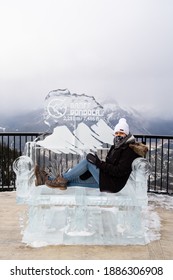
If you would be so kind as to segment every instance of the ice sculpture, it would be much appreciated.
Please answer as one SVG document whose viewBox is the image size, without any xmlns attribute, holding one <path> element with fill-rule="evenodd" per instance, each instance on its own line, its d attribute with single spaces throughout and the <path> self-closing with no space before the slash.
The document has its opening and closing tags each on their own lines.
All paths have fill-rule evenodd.
<svg viewBox="0 0 173 280">
<path fill-rule="evenodd" d="M 27 203 L 27 201 L 31 193 L 31 185 L 34 184 L 34 165 L 33 161 L 30 157 L 26 156 L 21 156 L 15 160 L 13 164 L 13 169 L 15 172 L 17 176 L 16 177 L 16 189 L 17 199 L 17 203 Z"/>
<path fill-rule="evenodd" d="M 62 124 L 62 120 L 66 124 L 70 122 L 74 125 L 76 125 L 76 123 L 83 122 L 94 122 L 98 121 L 102 116 L 103 118 L 103 107 L 97 102 L 93 96 L 88 96 L 84 94 L 81 95 L 77 94 L 71 94 L 69 90 L 67 89 L 61 89 L 53 91 L 52 91 L 46 96 L 45 101 L 45 122 L 50 126 L 57 124 L 60 119 Z"/>
<path fill-rule="evenodd" d="M 70 187 L 64 191 L 56 189 L 50 189 L 44 185 L 37 187 L 35 186 L 34 167 L 36 163 L 43 167 L 50 163 L 56 162 L 56 169 L 60 172 L 67 168 L 67 163 L 73 165 L 90 150 L 97 150 L 101 157 L 106 155 L 106 145 L 111 144 L 113 131 L 106 123 L 103 117 L 103 108 L 98 104 L 94 98 L 83 95 L 72 94 L 67 90 L 58 90 L 49 93 L 45 101 L 45 120 L 48 125 L 54 128 L 53 133 L 44 139 L 26 143 L 25 154 L 17 159 L 13 165 L 17 177 L 16 181 L 17 191 L 17 203 L 24 203 L 28 205 L 28 220 L 23 233 L 23 242 L 33 246 L 40 246 L 58 244 L 92 244 L 96 245 L 127 244 L 147 244 L 145 221 L 143 211 L 147 206 L 148 201 L 147 192 L 147 182 L 150 171 L 150 166 L 147 160 L 143 158 L 137 158 L 132 165 L 132 171 L 126 185 L 121 192 L 116 194 L 99 192 L 99 189 L 93 189 L 86 187 Z M 103 131 L 103 127 L 107 134 L 107 139 Z M 95 133 L 93 132 L 92 127 L 94 127 Z"/>
</svg>

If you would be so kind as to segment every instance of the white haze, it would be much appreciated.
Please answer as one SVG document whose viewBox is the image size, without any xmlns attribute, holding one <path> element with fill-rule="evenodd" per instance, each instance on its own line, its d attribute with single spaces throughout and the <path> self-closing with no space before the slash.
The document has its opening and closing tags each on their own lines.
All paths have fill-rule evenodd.
<svg viewBox="0 0 173 280">
<path fill-rule="evenodd" d="M 172 104 L 173 80 L 173 58 L 172 54 L 173 46 L 173 0 L 167 0 L 34 0 L 1 0 L 0 19 L 1 37 L 0 60 L 0 82 L 1 112 L 8 115 L 14 112 L 19 112 L 43 106 L 44 99 L 49 91 L 60 88 L 67 88 L 73 93 L 92 95 L 99 101 L 113 97 L 121 106 L 131 106 L 145 113 L 147 117 L 152 116 L 160 116 L 164 118 L 173 118 Z"/>
</svg>

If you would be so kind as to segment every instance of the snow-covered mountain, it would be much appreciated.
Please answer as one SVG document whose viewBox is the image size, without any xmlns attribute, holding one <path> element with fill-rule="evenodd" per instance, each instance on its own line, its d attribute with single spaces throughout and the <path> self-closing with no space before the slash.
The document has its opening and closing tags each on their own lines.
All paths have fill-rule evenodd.
<svg viewBox="0 0 173 280">
<path fill-rule="evenodd" d="M 115 101 L 111 100 L 111 101 L 104 104 L 104 114 L 108 122 L 109 123 L 114 127 L 119 119 L 123 117 L 127 119 L 130 129 L 133 134 L 148 134 L 149 132 L 148 128 L 147 130 L 148 123 L 142 115 L 136 110 L 130 107 L 125 107 L 119 106 L 119 104 Z"/>
<path fill-rule="evenodd" d="M 3 132 L 5 132 L 6 128 L 4 127 L 0 127 L 0 131 Z"/>
<path fill-rule="evenodd" d="M 107 126 L 111 127 L 108 129 L 113 129 L 117 123 L 119 119 L 123 117 L 127 119 L 132 134 L 151 134 L 168 135 L 172 135 L 173 131 L 172 120 L 168 121 L 159 119 L 154 119 L 149 121 L 138 111 L 133 108 L 120 106 L 115 100 L 106 100 L 100 104 L 96 101 L 94 97 L 89 96 L 85 95 L 72 94 L 73 100 L 78 99 L 84 100 L 86 105 L 87 99 L 93 105 L 95 101 L 96 106 L 103 108 L 103 114 L 102 119 Z M 0 126 L 1 131 L 12 132 L 16 131 L 21 132 L 50 132 L 50 127 L 45 122 L 45 112 L 44 108 L 28 112 L 25 114 L 17 114 L 13 116 L 0 116 Z M 84 123 L 97 134 L 102 136 L 103 140 L 105 136 L 105 129 L 97 122 L 89 121 L 85 122 Z M 56 123 L 56 117 L 52 127 L 56 127 L 58 123 L 61 126 L 66 125 L 71 132 L 75 129 L 73 122 L 67 122 L 58 119 Z M 66 92 L 66 97 L 70 105 L 70 99 L 71 97 L 69 92 Z M 51 91 L 47 96 L 46 100 L 52 96 L 50 95 L 57 91 Z M 81 127 L 79 125 L 78 129 Z M 109 135 L 111 134 L 109 131 Z"/>
<path fill-rule="evenodd" d="M 50 127 L 44 122 L 44 109 L 40 109 L 28 112 L 25 114 L 19 114 L 9 117 L 5 118 L 0 116 L 0 126 L 3 127 L 3 131 L 10 132 L 18 131 L 21 132 L 42 132 L 49 131 Z M 125 117 L 129 124 L 132 134 L 147 134 L 151 132 L 147 128 L 147 124 L 144 118 L 138 112 L 126 110 L 118 105 L 113 107 L 112 104 L 104 104 L 104 109 L 103 120 L 113 129 L 118 121 L 120 117 Z M 91 122 L 91 123 L 87 122 L 88 126 L 93 125 L 93 130 L 98 129 L 96 123 Z M 58 125 L 65 125 L 70 126 L 70 123 L 63 123 L 63 122 Z M 99 131 L 100 134 L 104 132 Z M 53 125 L 56 126 L 56 123 Z"/>
</svg>

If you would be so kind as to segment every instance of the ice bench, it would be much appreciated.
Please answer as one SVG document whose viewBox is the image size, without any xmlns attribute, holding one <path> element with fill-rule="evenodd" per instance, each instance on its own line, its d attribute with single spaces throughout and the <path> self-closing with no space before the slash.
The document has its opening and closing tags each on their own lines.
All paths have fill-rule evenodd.
<svg viewBox="0 0 173 280">
<path fill-rule="evenodd" d="M 113 245 L 119 244 L 123 245 L 130 244 L 146 244 L 145 231 L 145 224 L 143 218 L 143 212 L 148 205 L 147 188 L 147 183 L 150 170 L 150 163 L 144 158 L 136 158 L 132 164 L 132 171 L 126 185 L 121 192 L 113 194 L 113 193 L 100 192 L 99 189 L 94 189 L 82 187 L 70 187 L 64 191 L 56 189 L 51 189 L 44 185 L 35 187 L 34 167 L 39 153 L 43 157 L 42 164 L 45 164 L 45 157 L 49 157 L 51 151 L 39 146 L 37 142 L 26 143 L 25 154 L 17 159 L 14 163 L 14 170 L 16 173 L 16 187 L 17 203 L 28 204 L 28 213 L 27 222 L 23 234 L 23 242 L 33 246 L 39 246 L 61 244 Z"/>
</svg>

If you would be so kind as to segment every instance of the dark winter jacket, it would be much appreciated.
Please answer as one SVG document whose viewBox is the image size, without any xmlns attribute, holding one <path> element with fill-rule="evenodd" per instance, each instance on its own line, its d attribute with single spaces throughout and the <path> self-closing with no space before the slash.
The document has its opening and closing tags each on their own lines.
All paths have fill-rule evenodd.
<svg viewBox="0 0 173 280">
<path fill-rule="evenodd" d="M 120 191 L 125 185 L 127 181 L 132 170 L 132 164 L 133 160 L 137 158 L 145 155 L 147 151 L 147 147 L 145 145 L 141 146 L 133 142 L 135 141 L 133 136 L 131 136 L 127 141 L 127 142 L 122 145 L 118 148 L 117 147 L 116 149 L 114 145 L 112 145 L 109 151 L 105 161 L 101 161 L 99 164 L 98 168 L 100 169 L 100 176 L 99 181 L 100 191 L 103 192 L 110 192 L 115 193 Z"/>
</svg>

